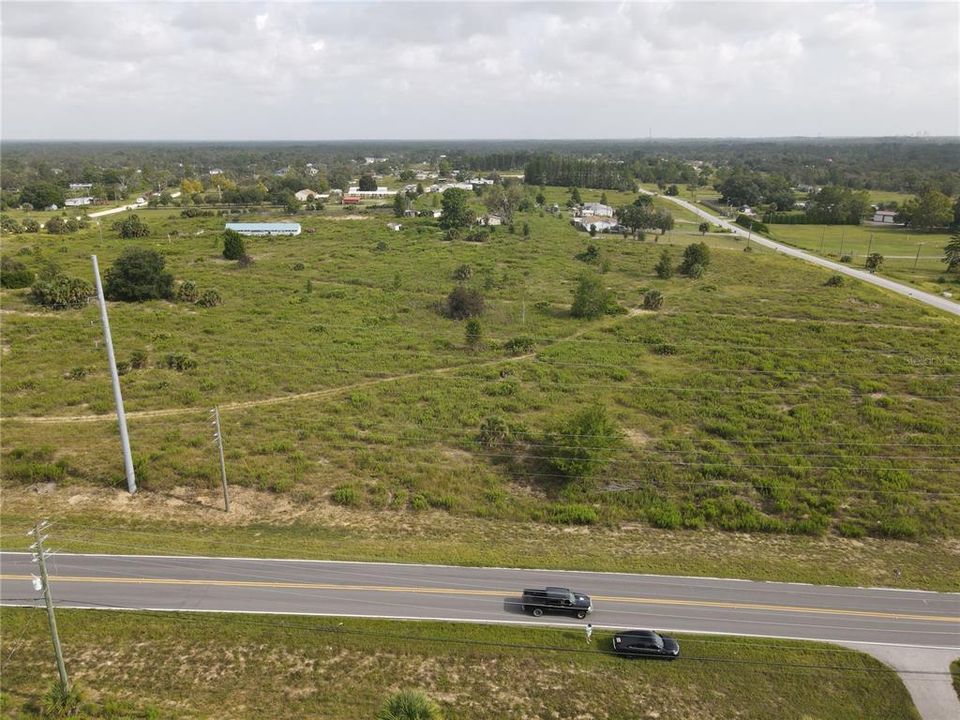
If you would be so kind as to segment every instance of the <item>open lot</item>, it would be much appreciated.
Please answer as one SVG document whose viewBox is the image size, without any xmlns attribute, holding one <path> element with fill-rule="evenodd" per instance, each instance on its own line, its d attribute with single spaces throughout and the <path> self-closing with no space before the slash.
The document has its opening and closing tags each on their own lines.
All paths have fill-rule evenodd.
<svg viewBox="0 0 960 720">
<path fill-rule="evenodd" d="M 275 716 L 280 706 L 287 717 L 371 718 L 387 696 L 398 689 L 422 688 L 454 718 L 571 717 L 588 711 L 592 718 L 656 717 L 668 719 L 742 718 L 905 719 L 918 717 L 906 691 L 894 673 L 867 656 L 825 644 L 679 635 L 684 658 L 676 662 L 626 661 L 610 654 L 611 632 L 598 629 L 589 647 L 579 629 L 517 627 L 274 616 L 137 613 L 61 610 L 58 617 L 68 672 L 85 687 L 99 717 L 222 717 L 226 707 L 235 718 Z M 2 681 L 4 717 L 34 717 L 26 708 L 47 689 L 54 675 L 43 611 L 5 608 L 0 613 L 5 630 L 0 648 L 6 661 Z"/>
<path fill-rule="evenodd" d="M 219 290 L 225 304 L 208 310 L 177 303 L 111 304 L 111 323 L 119 360 L 144 352 L 146 364 L 122 377 L 142 488 L 157 495 L 210 494 L 219 482 L 206 413 L 221 404 L 230 482 L 288 504 L 290 518 L 320 507 L 355 512 L 359 529 L 385 512 L 402 524 L 432 510 L 506 538 L 522 524 L 615 533 L 626 527 L 705 528 L 816 537 L 825 533 L 941 542 L 960 533 L 960 500 L 952 433 L 959 406 L 958 322 L 852 281 L 837 289 L 823 286 L 829 274 L 768 252 L 743 253 L 744 242 L 712 236 L 713 261 L 703 279 L 658 279 L 652 270 L 664 248 L 678 261 L 684 245 L 701 238 L 693 227 L 642 242 L 576 233 L 565 219 L 520 212 L 515 224 L 530 223 L 529 239 L 500 227 L 488 243 L 447 243 L 431 220 L 408 220 L 399 234 L 387 229 L 388 215 L 350 222 L 303 215 L 303 236 L 249 242 L 255 265 L 243 269 L 219 257 L 221 218 L 180 219 L 173 210 L 143 212 L 154 230 L 150 239 L 101 241 L 91 230 L 62 238 L 19 236 L 4 239 L 2 250 L 35 266 L 50 258 L 71 275 L 90 278 L 89 253 L 96 252 L 104 269 L 129 244 L 162 249 L 176 278 Z M 28 517 L 38 510 L 89 519 L 92 509 L 54 504 L 26 490 L 52 481 L 76 496 L 122 486 L 122 469 L 96 307 L 52 314 L 28 305 L 22 292 L 4 291 L 3 480 L 7 493 L 3 519 Z M 624 432 L 609 464 L 589 480 L 568 481 L 552 467 L 558 443 L 543 434 L 580 407 L 601 403 Z M 569 317 L 569 303 L 580 272 L 606 270 L 601 277 L 624 308 L 638 309 L 645 289 L 662 289 L 665 308 L 586 321 Z M 463 263 L 471 266 L 470 284 L 486 296 L 483 348 L 466 348 L 463 325 L 437 313 Z M 957 557 L 921 543 L 914 552 L 929 556 L 917 584 L 940 583 Z M 520 441 L 493 449 L 478 440 L 480 424 L 492 414 L 506 419 Z M 479 534 L 450 541 L 473 563 L 496 556 L 517 564 L 521 554 L 508 547 L 492 554 Z M 411 557 L 446 557 L 457 553 L 443 536 L 408 547 Z M 854 579 L 865 574 L 838 557 L 834 565 L 804 574 Z M 534 339 L 531 352 L 511 356 L 502 343 L 520 335 Z M 574 258 L 590 241 L 601 248 L 601 263 L 591 266 Z M 168 355 L 185 355 L 197 365 L 182 372 L 166 367 Z M 136 501 L 117 511 L 112 521 L 140 516 Z M 268 512 L 246 516 L 248 540 Z M 714 566 L 687 560 L 707 575 Z"/>
</svg>

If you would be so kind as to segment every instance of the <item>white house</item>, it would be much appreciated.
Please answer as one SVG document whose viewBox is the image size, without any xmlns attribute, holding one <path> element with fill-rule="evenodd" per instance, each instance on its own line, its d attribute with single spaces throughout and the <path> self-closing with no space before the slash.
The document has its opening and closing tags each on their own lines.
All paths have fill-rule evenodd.
<svg viewBox="0 0 960 720">
<path fill-rule="evenodd" d="M 611 218 L 605 218 L 597 216 L 580 216 L 572 219 L 571 222 L 577 229 L 588 232 L 593 228 L 597 233 L 619 232 L 620 226 L 616 221 Z"/>
<path fill-rule="evenodd" d="M 877 210 L 872 217 L 872 221 L 876 223 L 891 224 L 895 224 L 897 212 L 884 210 Z"/>
<path fill-rule="evenodd" d="M 310 200 L 319 196 L 319 194 L 312 190 L 308 189 L 303 189 L 296 192 L 295 195 L 296 199 L 301 202 L 306 202 Z"/>
<path fill-rule="evenodd" d="M 607 205 L 599 203 L 585 203 L 582 207 L 582 214 L 600 217 L 614 217 L 614 209 Z"/>
<path fill-rule="evenodd" d="M 92 183 L 69 183 L 69 189 L 74 191 L 79 190 L 88 190 L 92 189 Z"/>
<path fill-rule="evenodd" d="M 90 196 L 83 197 L 71 198 L 66 199 L 64 203 L 65 207 L 74 207 L 90 205 L 94 202 L 94 198 Z"/>
<path fill-rule="evenodd" d="M 276 223 L 231 223 L 229 222 L 225 224 L 225 228 L 237 232 L 242 235 L 251 236 L 267 236 L 278 235 L 293 236 L 301 234 L 301 227 L 299 223 L 284 222 Z"/>
</svg>

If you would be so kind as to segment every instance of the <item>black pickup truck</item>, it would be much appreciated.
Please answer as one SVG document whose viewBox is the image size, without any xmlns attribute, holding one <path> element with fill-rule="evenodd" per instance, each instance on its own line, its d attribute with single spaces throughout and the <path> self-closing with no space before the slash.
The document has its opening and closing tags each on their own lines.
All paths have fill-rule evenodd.
<svg viewBox="0 0 960 720">
<path fill-rule="evenodd" d="M 543 589 L 524 589 L 522 595 L 521 608 L 524 612 L 528 612 L 535 617 L 540 617 L 546 612 L 551 612 L 569 614 L 581 619 L 585 618 L 588 613 L 592 612 L 592 604 L 589 596 L 574 592 L 567 588 L 553 587 L 547 587 Z"/>
</svg>

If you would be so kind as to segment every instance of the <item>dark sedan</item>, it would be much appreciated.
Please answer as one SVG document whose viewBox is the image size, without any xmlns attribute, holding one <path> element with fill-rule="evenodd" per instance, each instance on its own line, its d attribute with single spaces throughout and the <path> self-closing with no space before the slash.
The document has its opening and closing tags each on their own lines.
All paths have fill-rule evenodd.
<svg viewBox="0 0 960 720">
<path fill-rule="evenodd" d="M 673 660 L 679 657 L 680 651 L 678 642 L 671 637 L 663 636 L 653 630 L 630 630 L 614 634 L 613 649 L 619 655 L 626 657 L 646 657 Z"/>
</svg>

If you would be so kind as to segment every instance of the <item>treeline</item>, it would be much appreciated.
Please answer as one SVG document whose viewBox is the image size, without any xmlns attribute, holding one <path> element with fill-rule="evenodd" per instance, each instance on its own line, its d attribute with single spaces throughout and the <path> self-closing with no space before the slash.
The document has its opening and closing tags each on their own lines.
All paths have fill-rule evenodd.
<svg viewBox="0 0 960 720">
<path fill-rule="evenodd" d="M 630 172 L 623 163 L 602 160 L 586 159 L 555 155 L 541 155 L 531 159 L 524 168 L 524 181 L 530 185 L 547 185 L 573 187 L 584 187 L 623 190 L 633 190 L 635 184 Z"/>
</svg>

